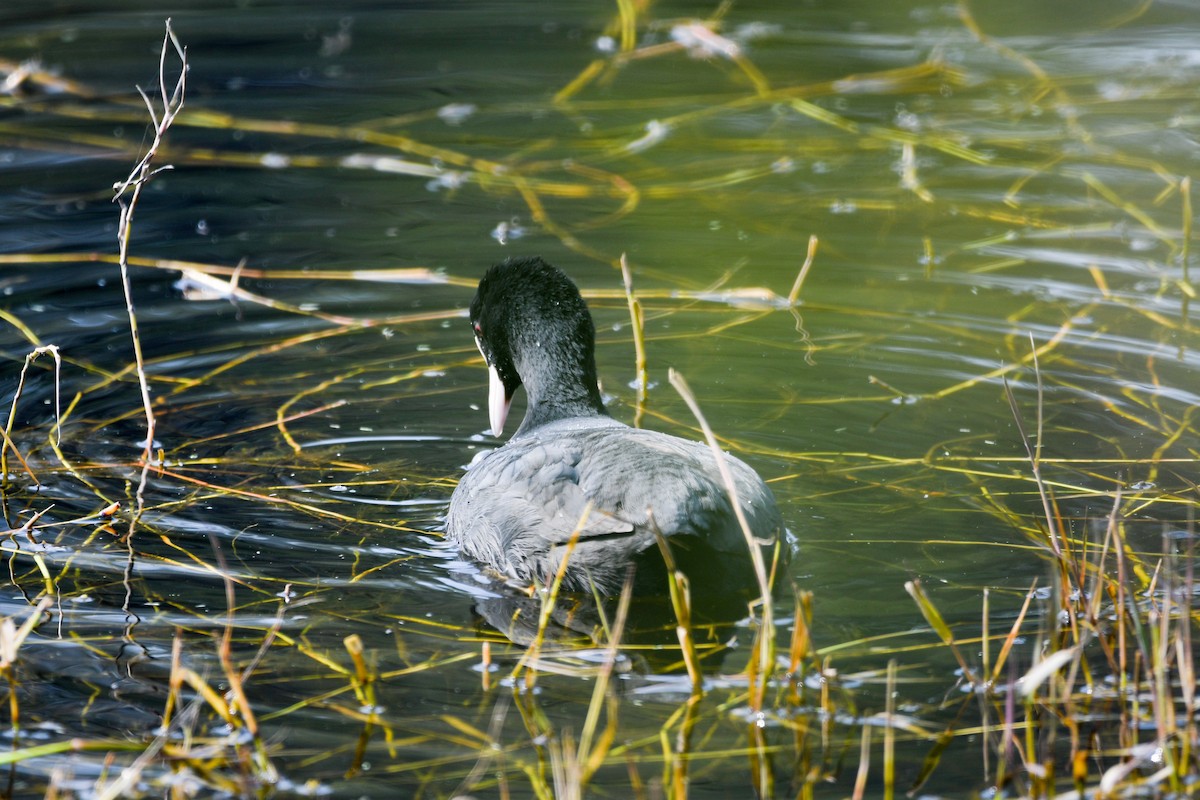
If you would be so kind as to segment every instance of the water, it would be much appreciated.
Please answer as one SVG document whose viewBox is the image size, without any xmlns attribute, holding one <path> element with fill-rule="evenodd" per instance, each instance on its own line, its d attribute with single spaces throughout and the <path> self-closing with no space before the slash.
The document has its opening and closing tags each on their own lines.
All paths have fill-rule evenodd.
<svg viewBox="0 0 1200 800">
<path fill-rule="evenodd" d="M 524 649 L 507 643 L 474 610 L 489 591 L 478 572 L 439 542 L 441 519 L 460 468 L 486 446 L 485 378 L 462 315 L 481 271 L 506 255 L 537 253 L 567 269 L 592 301 L 603 389 L 616 417 L 635 417 L 633 343 L 616 260 L 626 253 L 645 309 L 652 388 L 645 425 L 692 436 L 693 419 L 667 382 L 668 366 L 686 375 L 714 429 L 771 482 L 801 549 L 783 583 L 814 592 L 815 640 L 845 675 L 862 716 L 883 711 L 880 672 L 892 656 L 902 663 L 904 711 L 936 733 L 948 722 L 938 704 L 955 683 L 954 664 L 903 589 L 918 577 L 963 637 L 978 632 L 984 587 L 1004 628 L 1049 563 L 1026 531 L 1042 511 L 1002 383 L 1007 380 L 1032 434 L 1038 397 L 1031 347 L 1043 382 L 1045 471 L 1080 536 L 1109 514 L 1112 490 L 1143 484 L 1179 501 L 1142 508 L 1130 535 L 1151 554 L 1164 527 L 1185 528 L 1195 503 L 1196 340 L 1180 179 L 1195 171 L 1197 13 L 1186 3 L 1013 4 L 974 11 L 983 42 L 952 6 L 864 2 L 733 5 L 718 29 L 742 63 L 694 43 L 708 6 L 656 4 L 637 27 L 638 57 L 620 57 L 615 4 L 380 4 L 190 6 L 172 14 L 191 64 L 186 105 L 136 212 L 131 250 L 133 291 L 166 466 L 150 478 L 142 521 L 129 525 L 144 429 L 118 269 L 89 255 L 115 253 L 118 214 L 109 187 L 124 178 L 148 141 L 139 85 L 154 92 L 164 16 L 154 4 L 102 3 L 60 13 L 17 2 L 0 13 L 0 60 L 35 64 L 32 77 L 0 100 L 0 209 L 6 405 L 28 352 L 50 343 L 61 350 L 62 458 L 52 451 L 56 383 L 48 354 L 34 362 L 17 405 L 14 440 L 43 485 L 35 492 L 23 470 L 5 505 L 11 528 L 42 512 L 36 547 L 21 533 L 10 539 L 11 582 L 0 611 L 22 621 L 50 574 L 57 596 L 51 616 L 21 648 L 21 746 L 78 737 L 140 742 L 161 722 L 176 629 L 186 666 L 224 690 L 216 639 L 226 629 L 251 704 L 286 780 L 340 796 L 449 795 L 482 763 L 473 794 L 527 796 L 549 775 L 539 743 L 580 731 L 594 681 L 576 676 L 543 676 L 536 695 L 513 695 L 503 682 Z M 629 792 L 628 761 L 650 787 L 663 780 L 658 731 L 687 698 L 677 670 L 637 651 L 633 670 L 622 675 L 618 739 L 624 748 L 595 777 L 596 794 Z M 710 754 L 747 747 L 736 701 L 715 687 L 697 712 L 708 735 L 691 768 L 690 798 L 749 793 L 749 759 Z M 26 759 L 16 773 L 16 795 L 41 796 L 47 781 L 91 787 L 102 768 L 102 752 Z M 245 270 L 237 286 L 255 297 L 196 299 L 169 260 Z M 962 742 L 924 788 L 949 794 L 988 787 L 976 746 Z M 805 778 L 787 750 L 800 713 L 772 722 L 778 796 L 793 794 Z M 368 722 L 343 639 L 360 636 L 383 710 Z M 710 674 L 739 672 L 753 632 L 743 625 Z M 820 246 L 794 312 L 784 305 L 813 234 Z M 899 782 L 913 781 L 930 744 L 903 739 Z M 353 270 L 430 269 L 424 278 L 369 280 Z M 852 767 L 815 791 L 845 797 Z M 190 725 L 207 736 L 221 731 L 206 707 Z M 844 716 L 835 733 L 857 746 L 860 725 Z M 124 507 L 107 525 L 97 512 L 118 499 Z M 498 668 L 482 681 L 484 640 Z M 492 737 L 500 749 L 480 763 L 479 743 Z M 607 58 L 590 81 L 571 82 Z"/>
</svg>

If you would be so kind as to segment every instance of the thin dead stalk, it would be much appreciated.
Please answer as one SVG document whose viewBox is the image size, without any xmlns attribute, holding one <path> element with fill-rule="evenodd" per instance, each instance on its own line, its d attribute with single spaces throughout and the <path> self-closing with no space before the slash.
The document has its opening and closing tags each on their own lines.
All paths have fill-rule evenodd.
<svg viewBox="0 0 1200 800">
<path fill-rule="evenodd" d="M 767 682 L 772 674 L 774 662 L 774 628 L 770 581 L 758 538 L 751 529 L 726 460 L 726 456 L 702 412 L 694 395 L 681 374 L 671 368 L 668 380 L 684 400 L 703 431 L 707 443 L 712 451 L 725 489 L 730 499 L 735 515 L 748 547 L 759 591 L 761 627 L 751 663 L 747 670 L 759 679 L 751 683 L 751 706 L 756 711 L 761 711 Z"/>
<path fill-rule="evenodd" d="M 136 495 L 138 517 L 144 508 L 144 491 L 153 459 L 155 435 L 155 420 L 132 294 L 128 256 L 134 214 L 143 189 L 149 180 L 160 171 L 170 169 L 170 164 L 153 169 L 152 165 L 167 132 L 183 106 L 186 92 L 186 79 L 188 68 L 186 50 L 177 40 L 168 18 L 159 60 L 159 97 L 162 111 L 156 112 L 154 103 L 139 86 L 138 91 L 145 103 L 153 124 L 153 138 L 145 154 L 123 181 L 114 185 L 114 200 L 120 207 L 120 219 L 118 229 L 119 264 L 130 329 L 136 368 L 147 424 L 147 433 L 142 455 L 143 467 Z M 180 61 L 180 69 L 173 91 L 168 93 L 166 75 L 167 53 L 172 46 Z"/>
<path fill-rule="evenodd" d="M 1048 489 L 1041 475 L 1041 446 L 1043 435 L 1043 390 L 1037 358 L 1037 349 L 1033 344 L 1031 335 L 1031 345 L 1034 371 L 1036 376 L 1038 393 L 1036 443 L 1031 447 L 1015 396 L 1005 376 L 1004 380 L 1005 392 L 1023 445 L 1026 451 L 1037 488 L 1042 501 L 1047 527 L 1049 542 L 1056 557 L 1061 560 L 1063 555 L 1060 543 L 1060 536 L 1053 511 Z"/>
<path fill-rule="evenodd" d="M 55 362 L 55 424 L 54 429 L 56 436 L 54 443 L 55 448 L 61 445 L 61 404 L 60 399 L 61 355 L 58 347 L 54 345 L 38 346 L 27 354 L 19 376 L 17 387 L 14 394 L 5 428 L 0 433 L 3 437 L 3 445 L 0 445 L 0 480 L 7 485 L 8 477 L 7 451 L 10 447 L 34 483 L 40 485 L 39 480 L 12 440 L 13 430 L 17 406 L 25 385 L 28 370 L 31 363 L 44 354 L 50 354 Z"/>
</svg>

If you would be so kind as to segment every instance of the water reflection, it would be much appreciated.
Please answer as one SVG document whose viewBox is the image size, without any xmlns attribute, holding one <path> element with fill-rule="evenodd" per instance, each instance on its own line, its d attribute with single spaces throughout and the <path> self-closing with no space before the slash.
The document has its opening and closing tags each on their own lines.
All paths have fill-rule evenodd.
<svg viewBox="0 0 1200 800">
<path fill-rule="evenodd" d="M 542 602 L 491 584 L 440 542 L 445 505 L 462 467 L 481 446 L 483 380 L 462 314 L 483 267 L 519 249 L 565 265 L 596 312 L 602 385 L 615 416 L 632 421 L 637 408 L 628 306 L 614 262 L 627 252 L 645 314 L 651 379 L 646 426 L 690 437 L 694 420 L 666 382 L 667 366 L 684 372 L 724 442 L 767 478 L 801 544 L 778 599 L 780 659 L 798 672 L 766 715 L 750 706 L 744 670 L 755 626 L 747 608 L 704 628 L 708 695 L 691 702 L 668 603 L 640 597 L 613 678 L 614 745 L 593 780 L 626 789 L 632 769 L 650 793 L 741 795 L 771 774 L 774 795 L 852 793 L 845 757 L 874 729 L 866 793 L 882 790 L 879 749 L 890 696 L 911 725 L 895 727 L 900 782 L 911 781 L 959 710 L 943 705 L 962 670 L 903 588 L 920 577 L 975 668 L 987 588 L 993 637 L 1019 617 L 1029 585 L 1050 575 L 1042 500 L 1004 390 L 1009 384 L 1067 542 L 1099 554 L 1119 491 L 1130 597 L 1153 597 L 1189 545 L 1161 531 L 1190 531 L 1195 508 L 1195 337 L 1190 48 L 1200 21 L 1189 4 L 1102 2 L 1082 18 L 1046 4 L 901 8 L 889 3 L 770 8 L 650 9 L 624 28 L 616 9 L 571 3 L 524 11 L 507 2 L 446 8 L 185 9 L 173 19 L 193 61 L 188 105 L 163 154 L 176 167 L 151 183 L 134 229 L 134 289 L 165 461 L 150 477 L 147 514 L 130 522 L 143 428 L 114 253 L 117 218 L 109 190 L 141 153 L 146 112 L 134 84 L 151 91 L 163 21 L 156 8 L 91 6 L 86 14 L 0 10 L 2 332 L 13 441 L 38 483 L 6 447 L 9 592 L 0 611 L 20 625 L 41 595 L 54 597 L 12 671 L 21 715 L 13 746 L 63 745 L 17 766 L 18 792 L 39 797 L 50 783 L 86 794 L 106 769 L 103 750 L 69 754 L 71 736 L 144 746 L 164 720 L 175 726 L 145 785 L 174 779 L 199 794 L 244 790 L 236 758 L 199 775 L 189 742 L 274 763 L 294 786 L 338 794 L 553 792 L 552 763 L 578 735 L 608 650 L 603 609 L 578 596 L 554 611 L 556 654 L 575 671 L 514 678 Z M 952 737 L 922 792 L 990 791 L 998 774 L 963 737 Z M 1011 655 L 1016 673 L 1031 667 L 1058 611 L 1051 591 L 1035 595 Z M 794 583 L 812 592 L 812 654 L 792 663 Z M 239 679 L 270 752 L 253 754 L 248 716 L 218 711 Z M 61 378 L 39 359 L 15 397 L 25 355 L 50 343 L 63 352 Z M 794 310 L 784 304 L 814 233 L 821 245 Z M 185 675 L 182 708 L 165 708 L 171 685 Z M 1031 773 L 1015 766 L 1014 793 L 1033 793 Z M 772 738 L 758 751 L 746 722 Z M 889 659 L 904 680 L 886 686 Z"/>
</svg>

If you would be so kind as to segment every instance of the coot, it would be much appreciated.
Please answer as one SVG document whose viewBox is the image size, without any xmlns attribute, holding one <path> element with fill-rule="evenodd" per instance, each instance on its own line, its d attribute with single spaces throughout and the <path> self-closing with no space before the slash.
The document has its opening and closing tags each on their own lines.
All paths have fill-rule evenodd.
<svg viewBox="0 0 1200 800">
<path fill-rule="evenodd" d="M 631 561 L 644 552 L 662 568 L 654 531 L 662 532 L 687 572 L 689 563 L 749 577 L 751 557 L 709 446 L 655 431 L 632 428 L 608 416 L 599 392 L 594 353 L 594 325 L 588 309 L 573 282 L 557 268 L 535 257 L 509 259 L 488 269 L 469 308 L 476 341 L 490 372 L 489 415 L 493 434 L 500 436 L 514 392 L 523 384 L 527 395 L 526 417 L 508 443 L 475 459 L 452 495 L 447 520 L 447 537 L 466 555 L 521 586 L 553 580 L 576 527 L 582 530 L 569 560 L 563 584 L 584 592 L 594 585 L 603 595 L 618 591 Z M 767 543 L 782 534 L 782 522 L 770 489 L 748 465 L 725 454 L 745 515 L 754 534 Z"/>
</svg>

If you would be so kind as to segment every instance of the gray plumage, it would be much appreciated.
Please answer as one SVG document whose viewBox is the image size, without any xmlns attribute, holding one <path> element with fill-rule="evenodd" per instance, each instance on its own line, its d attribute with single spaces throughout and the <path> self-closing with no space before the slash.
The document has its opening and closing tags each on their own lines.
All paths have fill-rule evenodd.
<svg viewBox="0 0 1200 800">
<path fill-rule="evenodd" d="M 727 559 L 731 573 L 749 574 L 750 555 L 712 452 L 706 445 L 657 432 L 632 428 L 609 417 L 600 399 L 594 364 L 594 329 L 590 314 L 573 283 L 560 270 L 536 258 L 506 261 L 493 267 L 481 281 L 470 314 L 477 341 L 492 374 L 490 408 L 494 432 L 500 433 L 514 390 L 524 384 L 529 406 L 519 430 L 507 444 L 476 459 L 452 495 L 447 520 L 447 538 L 468 556 L 518 584 L 553 580 L 577 526 L 581 531 L 564 579 L 569 588 L 585 590 L 592 584 L 605 594 L 618 589 L 633 558 L 656 546 L 656 530 L 681 552 L 693 549 L 701 559 Z M 782 534 L 782 522 L 770 490 L 748 465 L 724 453 L 751 531 L 767 544 Z"/>
<path fill-rule="evenodd" d="M 749 564 L 749 550 L 709 447 L 659 432 L 631 428 L 607 417 L 566 419 L 545 425 L 484 456 L 468 470 L 453 495 L 447 522 L 448 535 L 462 553 L 516 582 L 548 581 L 556 574 L 574 530 L 583 522 L 565 580 L 570 587 L 584 590 L 589 578 L 604 594 L 618 589 L 631 558 L 656 545 L 655 527 L 671 540 L 686 536 L 702 537 L 712 549 Z M 783 524 L 769 490 L 753 470 L 736 458 L 724 454 L 751 530 L 767 538 L 778 534 Z"/>
</svg>

